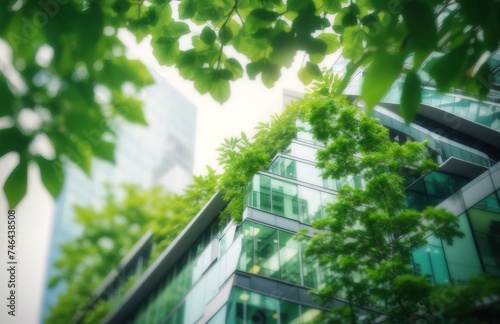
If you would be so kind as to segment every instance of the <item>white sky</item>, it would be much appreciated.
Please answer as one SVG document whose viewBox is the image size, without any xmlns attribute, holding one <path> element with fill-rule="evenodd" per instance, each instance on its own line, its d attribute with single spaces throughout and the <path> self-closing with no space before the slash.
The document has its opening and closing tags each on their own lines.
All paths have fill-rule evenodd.
<svg viewBox="0 0 500 324">
<path fill-rule="evenodd" d="M 238 136 L 242 130 L 249 135 L 254 134 L 254 128 L 258 122 L 268 121 L 270 116 L 282 110 L 282 94 L 284 88 L 304 92 L 304 87 L 297 77 L 297 72 L 302 64 L 304 53 L 298 54 L 291 70 L 282 69 L 282 76 L 272 89 L 267 89 L 258 78 L 255 82 L 244 78 L 231 85 L 231 98 L 221 106 L 207 94 L 202 96 L 194 88 L 192 83 L 181 78 L 175 68 L 160 67 L 153 55 L 147 39 L 137 46 L 133 37 L 121 31 L 120 36 L 129 49 L 128 53 L 130 57 L 139 58 L 152 67 L 197 107 L 197 120 L 194 174 L 205 174 L 205 165 L 217 166 L 217 154 L 216 150 L 225 137 Z M 17 247 L 19 261 L 17 278 L 18 282 L 17 318 L 6 315 L 8 309 L 4 306 L 0 306 L 0 323 L 16 323 L 23 324 L 38 323 L 41 309 L 41 300 L 43 295 L 46 265 L 54 208 L 53 200 L 41 184 L 37 167 L 30 168 L 28 193 L 16 210 L 18 220 Z M 3 268 L 6 263 L 6 223 L 7 203 L 3 193 L 0 197 L 0 261 Z M 7 176 L 17 162 L 17 157 L 12 153 L 0 159 L 0 185 L 2 186 Z M 0 296 L 6 299 L 7 291 L 6 283 L 8 273 L 4 269 L 0 273 Z M 331 62 L 327 62 L 324 66 L 329 66 Z"/>
</svg>

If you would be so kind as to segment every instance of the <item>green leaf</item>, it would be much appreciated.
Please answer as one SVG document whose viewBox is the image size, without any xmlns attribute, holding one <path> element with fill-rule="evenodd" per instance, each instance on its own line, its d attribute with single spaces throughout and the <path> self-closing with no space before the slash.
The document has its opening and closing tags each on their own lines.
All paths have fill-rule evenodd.
<svg viewBox="0 0 500 324">
<path fill-rule="evenodd" d="M 107 161 L 113 163 L 115 163 L 115 143 L 111 142 L 103 141 L 102 142 L 92 146 L 92 150 L 94 155 L 99 158 Z"/>
<path fill-rule="evenodd" d="M 237 60 L 233 58 L 230 58 L 226 60 L 225 65 L 226 69 L 227 69 L 232 72 L 232 80 L 235 80 L 241 78 L 243 75 L 243 69 L 241 65 Z"/>
<path fill-rule="evenodd" d="M 18 128 L 14 127 L 6 128 L 0 129 L 0 138 L 2 139 L 0 142 L 0 157 L 9 153 L 13 151 L 17 152 L 21 152 L 28 149 L 28 146 L 32 139 L 32 138 L 25 135 L 20 132 Z"/>
<path fill-rule="evenodd" d="M 419 109 L 421 100 L 421 81 L 417 73 L 413 71 L 408 71 L 405 79 L 402 93 L 400 102 L 401 102 L 399 109 L 401 115 L 404 119 L 407 125 L 413 120 Z"/>
<path fill-rule="evenodd" d="M 442 92 L 444 92 L 457 83 L 460 78 L 464 75 L 467 62 L 467 56 L 466 52 L 468 47 L 465 45 L 451 51 L 435 61 L 429 71 L 430 76 L 436 81 L 437 89 Z"/>
<path fill-rule="evenodd" d="M 361 92 L 362 97 L 370 110 L 385 96 L 385 95 L 400 74 L 404 60 L 404 56 L 400 53 L 394 54 L 390 54 L 386 52 L 378 52 L 372 63 L 367 69 L 363 80 Z"/>
<path fill-rule="evenodd" d="M 204 68 L 200 68 L 195 71 L 194 85 L 195 89 L 201 94 L 204 94 L 210 91 L 212 84 L 212 79 L 210 71 L 210 69 Z"/>
<path fill-rule="evenodd" d="M 142 106 L 142 102 L 132 97 L 126 96 L 120 93 L 116 92 L 113 94 L 114 98 L 113 103 L 113 107 L 115 111 L 127 120 L 134 123 L 140 124 L 146 126 L 147 124 L 146 120 L 143 113 Z"/>
<path fill-rule="evenodd" d="M 437 28 L 435 19 L 432 10 L 428 4 L 421 0 L 414 0 L 405 2 L 402 14 L 407 27 L 410 40 L 411 43 L 419 50 L 428 52 L 434 49 L 437 43 Z"/>
<path fill-rule="evenodd" d="M 128 11 L 131 6 L 130 2 L 127 0 L 118 0 L 114 2 L 112 6 L 113 10 L 118 13 L 124 13 Z"/>
<path fill-rule="evenodd" d="M 308 7 L 312 4 L 312 1 L 310 0 L 288 0 L 286 4 L 287 7 L 286 7 L 288 11 L 298 11 L 304 9 Z"/>
<path fill-rule="evenodd" d="M 182 51 L 178 56 L 176 62 L 176 66 L 179 70 L 180 75 L 184 78 L 190 80 L 194 79 L 195 75 L 195 71 L 200 67 L 196 64 L 197 54 L 194 49 L 191 49 L 187 51 Z"/>
<path fill-rule="evenodd" d="M 216 38 L 216 35 L 214 31 L 210 27 L 206 26 L 207 27 L 204 27 L 201 33 L 200 38 L 204 43 L 208 45 L 212 45 L 214 42 Z"/>
<path fill-rule="evenodd" d="M 305 84 L 303 85 L 307 85 L 311 83 L 313 79 L 320 80 L 322 79 L 322 75 L 321 71 L 317 65 L 310 62 L 307 62 L 305 67 L 301 68 L 298 73 L 299 79 Z"/>
<path fill-rule="evenodd" d="M 38 165 L 40 172 L 42 182 L 52 197 L 57 198 L 60 193 L 64 183 L 64 173 L 62 170 L 62 163 L 59 159 L 49 160 L 37 155 L 34 159 Z"/>
<path fill-rule="evenodd" d="M 195 14 L 197 9 L 196 6 L 196 0 L 182 0 L 178 8 L 179 14 L 179 18 L 183 19 L 187 19 L 192 18 Z"/>
<path fill-rule="evenodd" d="M 176 37 L 159 37 L 153 45 L 153 53 L 157 59 L 160 64 L 168 66 L 175 64 L 177 57 L 179 53 L 179 44 Z"/>
<path fill-rule="evenodd" d="M 199 0 L 196 2 L 196 20 L 203 21 L 219 21 L 222 17 L 223 19 L 223 14 L 222 10 L 218 8 L 215 4 L 213 0 Z"/>
<path fill-rule="evenodd" d="M 269 57 L 270 61 L 274 63 L 289 67 L 293 62 L 293 60 L 298 49 L 297 39 L 290 33 L 282 31 L 272 40 L 272 47 L 273 49 Z"/>
<path fill-rule="evenodd" d="M 277 18 L 280 15 L 276 12 L 272 11 L 267 11 L 269 10 L 258 8 L 260 9 L 255 9 L 251 11 L 248 17 L 252 17 L 258 20 L 265 22 L 274 22 Z"/>
<path fill-rule="evenodd" d="M 333 14 L 337 13 L 341 10 L 342 6 L 341 0 L 323 0 L 323 8 L 326 13 Z"/>
<path fill-rule="evenodd" d="M 210 94 L 215 100 L 221 104 L 228 100 L 230 95 L 230 88 L 228 80 L 221 78 L 217 78 L 219 79 L 214 78 L 210 89 Z"/>
<path fill-rule="evenodd" d="M 267 62 L 267 64 L 265 64 L 264 68 L 262 71 L 262 80 L 265 86 L 269 88 L 270 88 L 274 86 L 275 81 L 277 81 L 281 75 L 280 69 L 280 65 L 274 64 Z"/>
<path fill-rule="evenodd" d="M 6 116 L 10 114 L 13 109 L 12 105 L 14 101 L 14 97 L 7 84 L 7 82 L 3 74 L 4 73 L 0 74 L 0 98 L 2 98 L 2 103 L 0 106 L 0 117 Z"/>
<path fill-rule="evenodd" d="M 164 32 L 166 37 L 170 37 L 177 38 L 181 36 L 189 33 L 190 31 L 189 25 L 183 22 L 172 22 L 167 25 L 166 26 Z"/>
<path fill-rule="evenodd" d="M 329 54 L 333 53 L 339 49 L 340 47 L 340 43 L 337 35 L 329 33 L 325 33 L 318 35 L 317 38 L 325 43 L 327 47 L 326 46 L 325 54 Z"/>
<path fill-rule="evenodd" d="M 247 74 L 251 80 L 254 80 L 257 75 L 262 71 L 263 67 L 263 61 L 261 60 L 257 62 L 253 62 L 246 65 Z"/>
<path fill-rule="evenodd" d="M 298 70 L 298 76 L 301 81 L 304 85 L 307 85 L 311 83 L 313 79 L 313 78 L 305 66 Z"/>
<path fill-rule="evenodd" d="M 4 187 L 4 191 L 10 208 L 15 208 L 25 195 L 27 191 L 27 172 L 28 166 L 27 162 L 25 158 L 21 156 L 19 164 L 13 170 L 5 182 Z"/>
<path fill-rule="evenodd" d="M 221 43 L 221 44 L 226 45 L 233 37 L 233 33 L 230 27 L 228 26 L 223 26 L 219 31 L 219 39 Z"/>
</svg>

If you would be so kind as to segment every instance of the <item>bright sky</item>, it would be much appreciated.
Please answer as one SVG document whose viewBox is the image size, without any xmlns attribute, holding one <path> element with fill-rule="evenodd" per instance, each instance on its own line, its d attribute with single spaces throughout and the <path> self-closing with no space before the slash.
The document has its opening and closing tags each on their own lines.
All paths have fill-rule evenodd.
<svg viewBox="0 0 500 324">
<path fill-rule="evenodd" d="M 272 89 L 267 89 L 258 78 L 254 81 L 242 79 L 231 85 L 231 98 L 223 105 L 218 104 L 208 94 L 200 95 L 194 88 L 192 83 L 181 78 L 175 68 L 160 67 L 152 54 L 148 38 L 138 45 L 130 34 L 121 31 L 120 36 L 128 48 L 128 56 L 138 58 L 153 68 L 198 108 L 196 138 L 194 174 L 204 174 L 207 164 L 216 167 L 217 149 L 224 138 L 239 135 L 242 130 L 249 135 L 254 134 L 254 128 L 258 122 L 267 122 L 271 115 L 282 111 L 283 88 L 304 92 L 304 87 L 297 77 L 297 71 L 303 63 L 304 53 L 298 54 L 292 67 L 287 70 L 283 69 L 281 78 Z M 1 306 L 0 323 L 18 323 L 23 324 L 38 323 L 44 287 L 46 264 L 54 210 L 53 200 L 41 184 L 37 168 L 30 168 L 28 194 L 16 210 L 18 217 L 18 237 L 19 265 L 18 278 L 20 283 L 18 291 L 18 315 L 15 319 L 6 314 L 6 308 Z M 17 156 L 10 154 L 0 160 L 0 182 L 1 186 L 16 163 Z M 5 265 L 6 237 L 5 227 L 3 223 L 0 227 L 0 262 Z M 8 272 L 0 271 L 0 296 L 6 296 L 5 284 Z M 0 212 L 5 214 L 7 205 L 4 195 L 0 195 Z M 331 66 L 331 62 L 326 62 L 324 66 Z M 6 219 L 2 216 L 2 221 Z"/>
</svg>

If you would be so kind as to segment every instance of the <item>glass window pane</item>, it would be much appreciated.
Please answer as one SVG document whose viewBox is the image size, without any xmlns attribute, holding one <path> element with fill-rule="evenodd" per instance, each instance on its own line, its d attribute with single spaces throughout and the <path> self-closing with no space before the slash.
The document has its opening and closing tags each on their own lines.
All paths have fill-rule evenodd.
<svg viewBox="0 0 500 324">
<path fill-rule="evenodd" d="M 468 210 L 468 212 L 474 234 L 482 261 L 486 272 L 496 275 L 500 275 L 500 208 L 495 194 L 492 194 L 477 204 L 472 208 Z"/>
<path fill-rule="evenodd" d="M 298 220 L 298 210 L 297 189 L 296 185 L 275 179 L 271 179 L 271 194 L 272 212 L 278 215 Z"/>
<path fill-rule="evenodd" d="M 458 217 L 460 229 L 465 236 L 462 238 L 454 240 L 453 245 L 449 245 L 444 242 L 443 246 L 448 264 L 451 280 L 456 283 L 464 283 L 468 282 L 468 279 L 482 272 L 480 261 L 478 255 L 466 215 L 463 214 Z"/>
<path fill-rule="evenodd" d="M 298 180 L 311 184 L 319 186 L 323 186 L 323 180 L 320 174 L 321 174 L 321 170 L 318 169 L 313 165 L 305 163 L 297 163 L 297 180 Z"/>
<path fill-rule="evenodd" d="M 277 230 L 275 229 L 249 222 L 247 222 L 242 226 L 244 227 L 243 232 L 244 236 L 242 250 L 240 257 L 238 268 L 239 270 L 246 271 L 250 273 L 262 275 L 267 277 L 279 279 L 279 264 L 278 239 Z"/>
<path fill-rule="evenodd" d="M 290 233 L 282 231 L 279 231 L 279 252 L 280 264 L 281 280 L 297 284 L 301 284 L 300 275 L 299 245 L 297 241 L 294 239 L 294 235 Z"/>
<path fill-rule="evenodd" d="M 299 208 L 302 222 L 310 225 L 312 221 L 316 220 L 321 218 L 321 209 L 322 209 L 320 192 L 316 190 L 304 187 L 299 187 Z"/>
</svg>

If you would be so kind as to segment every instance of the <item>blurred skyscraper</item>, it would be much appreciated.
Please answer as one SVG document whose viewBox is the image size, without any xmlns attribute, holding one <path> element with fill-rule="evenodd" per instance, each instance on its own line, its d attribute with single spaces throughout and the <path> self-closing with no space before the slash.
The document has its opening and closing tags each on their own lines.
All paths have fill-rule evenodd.
<svg viewBox="0 0 500 324">
<path fill-rule="evenodd" d="M 60 245 L 77 236 L 83 230 L 75 222 L 74 205 L 99 207 L 103 203 L 105 191 L 105 183 L 115 186 L 124 183 L 134 183 L 146 188 L 159 184 L 174 192 L 181 192 L 192 180 L 196 118 L 196 107 L 158 75 L 151 71 L 155 84 L 143 89 L 139 95 L 144 103 L 143 109 L 148 126 L 133 125 L 129 123 L 116 124 L 116 135 L 115 165 L 101 160 L 93 160 L 91 178 L 75 166 L 66 167 L 66 178 L 62 192 L 56 201 L 55 212 L 46 272 L 46 283 L 58 272 L 53 263 L 61 256 Z M 66 285 L 61 284 L 51 289 L 45 288 L 42 310 L 42 321 L 48 315 L 50 307 L 55 304 L 59 295 L 65 291 Z"/>
</svg>

